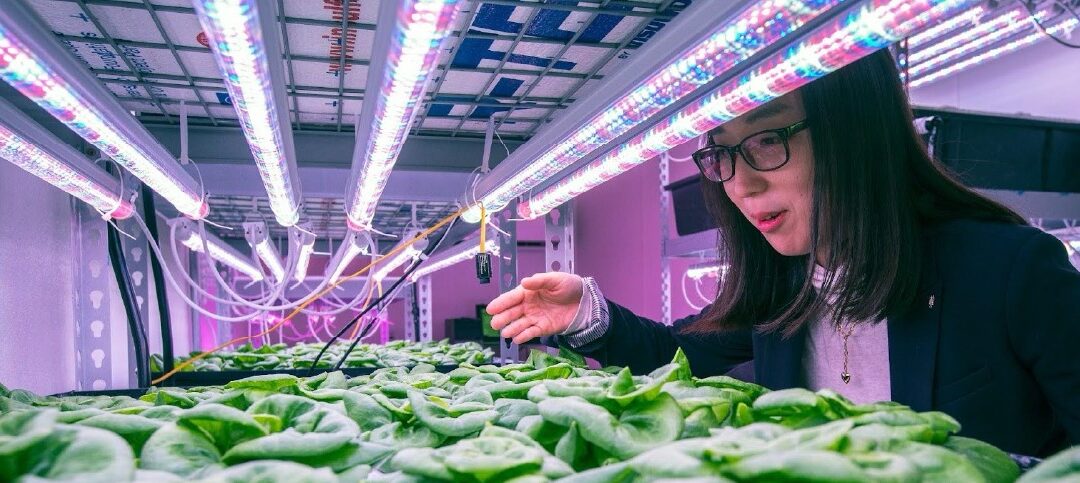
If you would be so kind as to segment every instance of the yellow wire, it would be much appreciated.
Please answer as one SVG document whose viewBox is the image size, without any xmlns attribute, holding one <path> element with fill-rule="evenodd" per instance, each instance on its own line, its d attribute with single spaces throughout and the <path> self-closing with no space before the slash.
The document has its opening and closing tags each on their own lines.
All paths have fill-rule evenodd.
<svg viewBox="0 0 1080 483">
<path fill-rule="evenodd" d="M 480 241 L 479 253 L 482 254 L 486 253 L 486 228 L 487 220 L 486 209 L 482 203 L 479 205 L 481 214 L 480 226 L 480 230 L 479 243 Z"/>
<path fill-rule="evenodd" d="M 366 266 L 347 276 L 341 278 L 336 282 L 332 283 L 321 292 L 310 297 L 293 310 L 289 315 L 259 334 L 238 337 L 217 346 L 210 350 L 196 355 L 178 364 L 170 371 L 151 381 L 151 385 L 157 385 L 173 376 L 196 361 L 233 344 L 260 337 L 274 332 L 312 303 L 334 289 L 342 283 L 357 277 L 371 269 L 376 264 L 384 259 L 393 255 L 415 242 L 429 235 L 457 217 L 468 207 L 466 207 L 444 218 L 431 227 L 417 235 L 406 243 L 401 243 L 387 253 L 374 259 Z"/>
</svg>

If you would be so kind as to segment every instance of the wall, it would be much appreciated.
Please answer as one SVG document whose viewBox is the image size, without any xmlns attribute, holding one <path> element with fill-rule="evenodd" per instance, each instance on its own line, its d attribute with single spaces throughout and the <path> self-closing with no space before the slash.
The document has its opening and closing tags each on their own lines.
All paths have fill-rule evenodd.
<svg viewBox="0 0 1080 483">
<path fill-rule="evenodd" d="M 660 165 L 657 157 L 580 196 L 575 202 L 576 260 L 579 275 L 595 277 L 605 297 L 630 309 L 638 314 L 658 321 L 662 314 L 660 261 L 662 240 L 660 212 Z M 686 268 L 699 261 L 695 259 L 671 259 L 671 298 L 673 319 L 695 314 L 697 310 L 685 301 L 681 284 Z M 674 159 L 669 165 L 669 182 L 697 175 L 698 171 L 691 161 L 683 161 L 696 146 L 689 144 L 675 148 L 672 152 Z M 686 289 L 696 303 L 704 303 L 689 284 Z M 703 282 L 702 289 L 706 296 L 715 294 L 715 288 Z M 675 236 L 673 217 L 670 229 L 671 236 Z"/>
<path fill-rule="evenodd" d="M 0 382 L 10 388 L 23 388 L 43 394 L 72 390 L 75 386 L 74 338 L 71 300 L 73 275 L 71 259 L 70 196 L 3 160 L 0 164 L 0 227 L 0 302 Z"/>
</svg>

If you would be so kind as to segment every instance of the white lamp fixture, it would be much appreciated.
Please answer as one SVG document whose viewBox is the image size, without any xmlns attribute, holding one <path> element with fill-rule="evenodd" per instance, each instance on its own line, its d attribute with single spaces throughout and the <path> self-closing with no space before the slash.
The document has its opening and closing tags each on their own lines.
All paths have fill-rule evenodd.
<svg viewBox="0 0 1080 483">
<path fill-rule="evenodd" d="M 10 104 L 0 98 L 0 157 L 92 206 L 97 210 L 115 219 L 128 218 L 134 211 L 132 204 L 125 198 L 127 194 L 121 192 L 121 185 L 117 180 L 72 147 L 65 143 Z"/>
<path fill-rule="evenodd" d="M 705 277 L 717 278 L 721 278 L 728 272 L 728 266 L 719 264 L 719 262 L 714 261 L 710 262 L 704 262 L 693 265 L 687 269 L 686 274 L 690 279 L 699 280 Z"/>
<path fill-rule="evenodd" d="M 248 276 L 251 280 L 256 282 L 264 280 L 264 276 L 260 268 L 255 265 L 250 258 L 246 257 L 234 248 L 210 233 L 206 233 L 205 245 L 206 253 L 210 258 L 222 263 Z M 204 242 L 199 232 L 191 220 L 179 218 L 169 221 L 177 224 L 176 236 L 181 243 L 195 252 L 204 253 Z"/>
<path fill-rule="evenodd" d="M 375 250 L 375 245 L 371 235 L 367 232 L 362 232 L 354 230 L 350 230 L 333 256 L 327 266 L 325 274 L 328 285 L 337 282 L 340 278 L 350 262 L 358 256 L 365 255 L 371 255 Z"/>
<path fill-rule="evenodd" d="M 278 223 L 286 227 L 294 225 L 299 220 L 301 196 L 285 88 L 286 80 L 281 60 L 281 43 L 274 2 L 259 2 L 255 0 L 196 0 L 194 4 L 200 22 L 210 41 L 211 47 L 258 169 Z"/>
<path fill-rule="evenodd" d="M 425 92 L 425 87 L 438 60 L 439 46 L 451 30 L 452 22 L 459 5 L 466 2 L 455 0 L 399 0 L 380 2 L 379 25 L 393 26 L 388 30 L 377 29 L 374 50 L 386 52 L 384 60 L 373 60 L 366 90 L 371 101 L 364 103 L 357 127 L 357 142 L 354 151 L 347 206 L 347 219 L 351 229 L 370 229 L 376 207 Z"/>
<path fill-rule="evenodd" d="M 315 236 L 312 232 L 312 226 L 310 222 L 305 222 L 289 228 L 290 248 L 290 256 L 295 253 L 297 257 L 293 275 L 296 282 L 303 282 L 306 278 L 310 262 L 310 258 L 314 251 Z"/>
<path fill-rule="evenodd" d="M 28 2 L 5 2 L 0 11 L 0 77 L 47 112 L 129 171 L 168 201 L 181 213 L 195 219 L 204 218 L 209 209 L 197 182 L 179 166 L 175 159 L 120 103 L 83 64 L 60 45 L 54 33 L 31 11 Z"/>
<path fill-rule="evenodd" d="M 270 271 L 275 281 L 282 282 L 286 277 L 284 265 L 278 251 L 273 245 L 269 236 L 266 224 L 265 222 L 246 222 L 242 224 L 245 232 L 245 239 L 252 248 L 257 258 L 261 260 Z"/>
<path fill-rule="evenodd" d="M 668 118 L 657 123 L 641 134 L 618 146 L 518 205 L 518 215 L 529 220 L 539 217 L 569 200 L 674 147 L 692 140 L 714 128 L 891 43 L 935 19 L 954 14 L 972 1 L 968 0 L 926 0 L 914 1 L 889 0 L 885 1 L 864 1 L 852 5 L 834 21 L 825 24 L 778 53 L 759 63 L 746 74 L 725 83 Z"/>
<path fill-rule="evenodd" d="M 982 6 L 977 6 L 944 21 L 930 28 L 924 30 L 908 38 L 908 49 L 914 49 L 923 45 L 943 35 L 963 26 L 974 23 L 985 11 Z"/>
<path fill-rule="evenodd" d="M 409 281 L 414 283 L 421 278 L 448 267 L 471 259 L 477 255 L 480 250 L 478 238 L 473 238 L 464 241 L 444 252 L 438 254 L 427 260 L 409 276 Z M 493 255 L 499 255 L 500 250 L 498 241 L 490 239 L 485 242 L 486 252 L 491 253 Z"/>
<path fill-rule="evenodd" d="M 389 257 L 378 262 L 374 268 L 371 276 L 376 282 L 384 280 L 394 270 L 408 262 L 412 262 L 421 256 L 428 245 L 427 237 L 409 244 Z M 412 232 L 405 236 L 405 241 L 410 240 L 416 236 L 417 232 Z"/>
</svg>

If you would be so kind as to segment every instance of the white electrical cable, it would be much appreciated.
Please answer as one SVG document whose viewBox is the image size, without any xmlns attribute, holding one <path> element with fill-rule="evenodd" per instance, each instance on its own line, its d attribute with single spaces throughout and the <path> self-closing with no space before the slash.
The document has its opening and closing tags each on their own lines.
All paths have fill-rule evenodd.
<svg viewBox="0 0 1080 483">
<path fill-rule="evenodd" d="M 180 296 L 183 301 L 190 307 L 201 314 L 213 319 L 225 322 L 239 322 L 249 320 L 260 314 L 257 312 L 239 317 L 225 317 L 208 311 L 204 309 L 197 303 L 189 298 L 183 289 L 175 279 L 164 256 L 160 253 L 160 247 L 154 242 L 149 230 L 142 219 L 137 215 L 132 216 L 146 235 L 152 251 L 159 261 L 166 279 Z"/>
<path fill-rule="evenodd" d="M 695 311 L 700 311 L 704 309 L 705 305 L 699 306 L 693 303 L 690 299 L 686 285 L 686 281 L 688 277 L 686 273 L 684 272 L 681 279 L 681 289 L 682 295 L 684 299 L 688 306 Z"/>
</svg>

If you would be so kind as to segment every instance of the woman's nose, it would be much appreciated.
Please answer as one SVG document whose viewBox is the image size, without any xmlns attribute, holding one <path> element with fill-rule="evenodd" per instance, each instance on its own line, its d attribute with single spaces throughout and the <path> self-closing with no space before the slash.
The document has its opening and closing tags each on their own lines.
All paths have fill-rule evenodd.
<svg viewBox="0 0 1080 483">
<path fill-rule="evenodd" d="M 733 177 L 724 183 L 724 185 L 730 198 L 747 198 L 761 193 L 767 188 L 768 184 L 762 173 L 751 168 L 740 153 L 736 155 Z"/>
</svg>

